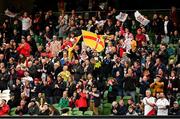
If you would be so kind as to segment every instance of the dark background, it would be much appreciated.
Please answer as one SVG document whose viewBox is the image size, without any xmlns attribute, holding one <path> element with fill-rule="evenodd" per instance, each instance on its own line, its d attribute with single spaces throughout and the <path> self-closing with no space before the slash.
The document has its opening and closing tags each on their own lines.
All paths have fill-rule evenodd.
<svg viewBox="0 0 180 119">
<path fill-rule="evenodd" d="M 102 2 L 107 1 L 110 6 L 114 7 L 119 10 L 124 10 L 129 9 L 127 10 L 138 9 L 168 9 L 173 5 L 174 5 L 178 8 L 180 8 L 180 3 L 179 5 L 180 0 L 92 0 L 94 3 L 93 11 L 98 10 L 98 3 Z M 9 8 L 13 10 L 18 12 L 22 10 L 28 11 L 39 10 L 39 9 L 46 10 L 52 9 L 54 11 L 58 11 L 58 7 L 57 5 L 58 1 L 62 1 L 60 0 L 0 0 L 0 12 L 2 12 L 7 8 Z M 78 11 L 84 11 L 88 10 L 88 8 L 89 0 L 64 0 L 64 1 L 66 4 L 66 11 L 71 11 L 69 10 L 75 9 Z"/>
</svg>

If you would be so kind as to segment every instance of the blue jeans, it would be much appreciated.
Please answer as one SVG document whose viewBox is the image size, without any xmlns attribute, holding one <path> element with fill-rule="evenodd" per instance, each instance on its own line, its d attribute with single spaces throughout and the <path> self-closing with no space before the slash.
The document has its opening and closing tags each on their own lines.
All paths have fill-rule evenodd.
<svg viewBox="0 0 180 119">
<path fill-rule="evenodd" d="M 125 91 L 124 96 L 130 96 L 134 99 L 132 100 L 135 101 L 135 97 L 136 91 Z"/>
</svg>

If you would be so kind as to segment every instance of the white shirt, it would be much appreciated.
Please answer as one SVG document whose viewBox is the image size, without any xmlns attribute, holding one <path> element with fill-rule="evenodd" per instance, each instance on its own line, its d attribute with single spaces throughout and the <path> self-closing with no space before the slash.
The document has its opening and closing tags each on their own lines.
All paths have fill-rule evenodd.
<svg viewBox="0 0 180 119">
<path fill-rule="evenodd" d="M 163 99 L 158 99 L 156 103 L 156 105 L 158 109 L 157 111 L 157 115 L 168 115 L 168 108 L 165 107 L 170 105 L 169 101 L 165 98 Z M 162 110 L 162 108 L 163 108 L 163 109 Z"/>
<path fill-rule="evenodd" d="M 165 21 L 164 24 L 164 31 L 166 35 L 168 32 L 167 27 L 168 21 Z"/>
<path fill-rule="evenodd" d="M 31 26 L 31 20 L 28 16 L 27 18 L 22 18 L 22 30 L 28 30 Z"/>
<path fill-rule="evenodd" d="M 143 99 L 144 109 L 144 115 L 148 115 L 148 114 L 153 108 L 153 107 L 147 104 L 146 101 L 146 99 L 148 103 L 156 104 L 155 103 L 155 98 L 153 97 L 148 97 L 150 98 L 146 97 Z"/>
<path fill-rule="evenodd" d="M 31 82 L 33 81 L 33 78 L 29 76 L 25 76 L 27 77 L 23 77 L 21 80 L 21 81 L 23 84 L 24 86 L 26 81 L 27 80 Z"/>
</svg>

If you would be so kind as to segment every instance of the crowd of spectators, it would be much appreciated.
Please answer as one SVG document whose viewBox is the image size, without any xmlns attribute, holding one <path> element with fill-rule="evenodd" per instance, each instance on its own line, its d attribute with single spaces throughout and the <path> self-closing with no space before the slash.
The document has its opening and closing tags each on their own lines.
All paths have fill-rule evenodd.
<svg viewBox="0 0 180 119">
<path fill-rule="evenodd" d="M 46 12 L 40 11 L 35 14 L 29 14 L 25 12 L 20 16 L 11 19 L 7 18 L 0 26 L 0 89 L 1 93 L 5 90 L 10 89 L 10 100 L 1 99 L 0 104 L 0 115 L 9 115 L 13 108 L 16 115 L 63 115 L 68 114 L 68 110 L 76 108 L 84 113 L 88 110 L 92 111 L 94 115 L 102 115 L 103 104 L 111 104 L 110 109 L 110 114 L 117 115 L 180 115 L 180 110 L 179 106 L 180 102 L 180 82 L 179 78 L 180 70 L 180 44 L 179 23 L 176 13 L 176 8 L 172 7 L 169 15 L 155 14 L 147 18 L 151 21 L 148 25 L 144 26 L 138 23 L 133 16 L 128 16 L 127 20 L 123 23 L 114 17 L 119 14 L 114 8 L 108 7 L 106 17 L 102 17 L 100 10 L 96 15 L 86 18 L 82 15 L 77 15 L 74 9 L 69 15 L 62 12 L 59 17 L 55 16 L 51 10 Z M 104 35 L 106 45 L 104 51 L 99 53 L 85 45 L 81 39 L 73 50 L 73 56 L 70 61 L 67 50 L 76 42 L 77 36 L 81 35 L 81 30 L 85 30 L 93 32 L 100 35 Z M 96 22 L 102 20 L 106 20 L 105 24 L 101 25 Z M 131 96 L 126 100 L 124 98 Z"/>
</svg>

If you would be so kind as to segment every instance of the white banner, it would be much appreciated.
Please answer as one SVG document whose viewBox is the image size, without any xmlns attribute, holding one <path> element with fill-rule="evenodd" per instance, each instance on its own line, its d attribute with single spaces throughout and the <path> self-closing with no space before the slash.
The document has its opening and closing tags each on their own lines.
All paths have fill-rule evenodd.
<svg viewBox="0 0 180 119">
<path fill-rule="evenodd" d="M 103 26 L 105 24 L 106 20 L 100 20 L 102 21 L 97 21 L 94 23 L 100 26 Z"/>
<path fill-rule="evenodd" d="M 142 25 L 146 26 L 150 21 L 142 16 L 137 10 L 134 14 L 136 20 L 142 24 Z"/>
<path fill-rule="evenodd" d="M 116 16 L 116 19 L 123 22 L 127 19 L 128 14 L 120 12 L 120 14 Z"/>
<path fill-rule="evenodd" d="M 4 11 L 6 16 L 13 17 L 13 18 L 17 16 L 17 14 L 10 11 L 10 10 L 7 9 Z"/>
</svg>

